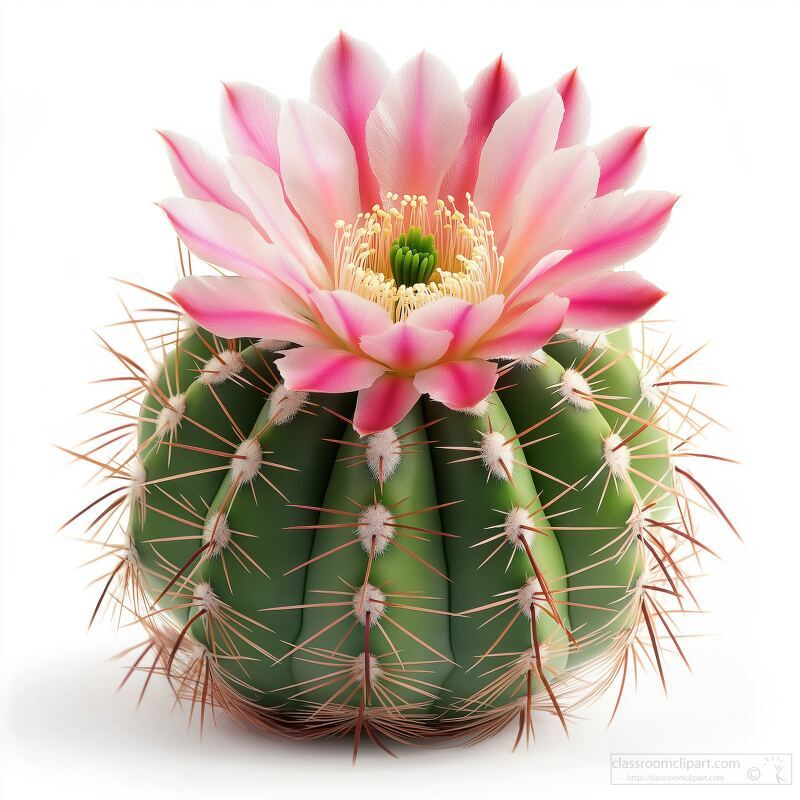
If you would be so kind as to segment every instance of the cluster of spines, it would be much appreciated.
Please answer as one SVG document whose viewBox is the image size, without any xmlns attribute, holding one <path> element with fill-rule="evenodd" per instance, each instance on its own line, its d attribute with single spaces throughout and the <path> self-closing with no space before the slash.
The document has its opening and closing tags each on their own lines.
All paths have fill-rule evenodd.
<svg viewBox="0 0 800 800">
<path fill-rule="evenodd" d="M 330 700 L 283 713 L 252 701 L 252 688 L 236 669 L 236 639 L 252 643 L 247 631 L 264 623 L 237 613 L 218 598 L 208 584 L 193 580 L 193 568 L 204 559 L 234 555 L 254 569 L 270 570 L 247 556 L 246 541 L 228 526 L 223 511 L 211 516 L 177 498 L 204 537 L 202 549 L 187 563 L 144 568 L 125 531 L 125 517 L 132 506 L 148 514 L 148 492 L 167 492 L 165 485 L 149 484 L 141 473 L 139 456 L 156 441 L 169 448 L 176 425 L 191 424 L 180 404 L 181 387 L 172 381 L 167 392 L 157 386 L 144 367 L 103 341 L 132 386 L 102 405 L 111 415 L 128 420 L 109 428 L 70 454 L 94 466 L 100 476 L 117 484 L 72 519 L 94 513 L 89 526 L 93 539 L 112 560 L 93 619 L 106 599 L 120 612 L 134 612 L 148 635 L 130 672 L 145 671 L 145 689 L 154 673 L 166 673 L 179 697 L 200 706 L 201 723 L 207 706 L 220 708 L 265 729 L 299 737 L 362 733 L 380 745 L 382 736 L 397 740 L 438 738 L 442 735 L 479 739 L 516 720 L 519 724 L 517 742 L 532 729 L 532 711 L 542 709 L 558 714 L 563 724 L 574 709 L 618 681 L 617 708 L 629 675 L 650 662 L 664 683 L 663 651 L 672 648 L 686 660 L 671 620 L 694 600 L 685 564 L 708 548 L 697 538 L 694 519 L 698 509 L 712 510 L 733 528 L 720 506 L 691 470 L 677 464 L 670 479 L 638 469 L 637 439 L 645 430 L 668 442 L 671 458 L 718 457 L 688 449 L 713 420 L 673 392 L 673 386 L 696 383 L 677 379 L 674 372 L 692 358 L 664 348 L 644 359 L 642 390 L 654 411 L 643 416 L 637 404 L 626 409 L 602 384 L 610 361 L 600 364 L 603 353 L 625 353 L 598 340 L 583 344 L 582 355 L 565 371 L 550 415 L 511 439 L 490 428 L 479 441 L 462 445 L 473 453 L 452 460 L 480 459 L 489 479 L 513 480 L 514 450 L 537 442 L 537 429 L 566 402 L 579 409 L 588 403 L 615 413 L 620 421 L 603 443 L 603 463 L 597 474 L 584 476 L 584 483 L 603 481 L 603 497 L 613 482 L 626 484 L 638 500 L 626 528 L 596 554 L 599 560 L 617 561 L 633 549 L 638 565 L 617 615 L 623 622 L 613 631 L 594 631 L 590 637 L 565 628 L 567 643 L 540 642 L 535 625 L 542 612 L 559 619 L 553 595 L 539 572 L 515 594 L 459 612 L 457 616 L 510 612 L 531 621 L 531 647 L 518 652 L 502 650 L 503 635 L 476 660 L 487 676 L 487 685 L 473 697 L 452 698 L 450 705 L 460 713 L 448 720 L 430 712 L 428 699 L 441 693 L 424 678 L 429 663 L 391 665 L 391 659 L 371 653 L 369 635 L 391 600 L 369 582 L 369 565 L 361 585 L 338 590 L 363 628 L 365 643 L 361 655 L 347 656 L 305 640 L 292 650 L 296 657 L 330 665 Z M 380 489 L 399 461 L 421 447 L 439 446 L 427 436 L 410 446 L 400 436 L 384 436 L 385 441 L 335 441 L 354 448 L 353 463 L 367 463 Z M 492 531 L 476 545 L 498 544 L 487 558 L 493 558 L 505 544 L 526 553 L 535 572 L 537 567 L 527 541 L 526 509 L 506 509 L 499 538 Z M 170 348 L 181 347 L 186 325 L 169 305 L 156 313 L 175 320 L 173 335 L 144 336 L 144 323 L 126 311 L 127 320 L 159 362 Z M 201 372 L 211 374 L 210 385 L 231 378 L 228 365 L 239 354 L 234 343 L 211 339 Z M 243 466 L 234 493 L 260 475 L 278 493 L 280 489 L 253 460 L 240 451 L 247 440 L 243 431 L 241 440 L 215 455 Z M 154 418 L 153 438 L 135 442 L 140 413 L 125 410 L 148 393 L 162 405 Z M 571 670 L 554 670 L 549 659 L 557 650 L 569 651 L 603 645 L 605 653 Z M 391 510 L 381 506 L 376 495 L 370 525 L 383 508 L 391 535 L 353 540 L 370 547 L 368 565 L 396 533 Z M 221 643 L 217 652 L 198 641 L 191 631 L 200 620 Z M 274 394 L 278 376 L 260 386 L 253 376 L 242 378 L 266 399 Z M 393 680 L 414 688 L 421 702 L 407 702 L 390 688 Z M 164 585 L 158 607 L 142 585 L 153 580 Z M 303 401 L 291 413 L 337 414 L 322 406 L 312 409 Z M 190 611 L 186 622 L 178 623 L 171 612 L 182 606 Z M 605 675 L 587 686 L 585 676 L 605 665 Z M 302 700 L 307 688 L 295 686 L 292 699 Z M 577 488 L 562 481 L 559 498 Z M 671 506 L 673 518 L 664 519 L 657 510 Z M 496 705 L 496 699 L 518 694 L 518 699 Z M 433 651 L 431 662 L 449 659 L 445 654 Z M 680 422 L 674 431 L 666 424 L 667 416 Z M 438 418 L 425 426 L 434 437 Z M 498 392 L 514 388 L 501 379 Z M 270 416 L 284 414 L 279 401 Z M 510 375 L 511 364 L 500 371 Z"/>
</svg>

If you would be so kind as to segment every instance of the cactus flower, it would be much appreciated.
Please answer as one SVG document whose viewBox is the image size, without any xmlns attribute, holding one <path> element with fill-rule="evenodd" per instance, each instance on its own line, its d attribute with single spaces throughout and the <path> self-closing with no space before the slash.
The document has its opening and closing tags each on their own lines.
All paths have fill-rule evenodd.
<svg viewBox="0 0 800 800">
<path fill-rule="evenodd" d="M 539 349 L 562 327 L 604 331 L 638 320 L 664 293 L 635 272 L 617 269 L 653 244 L 667 224 L 676 197 L 666 192 L 627 191 L 642 169 L 645 128 L 629 128 L 592 147 L 585 144 L 590 110 L 585 90 L 575 70 L 536 94 L 521 95 L 515 77 L 500 57 L 482 71 L 465 93 L 442 61 L 424 51 L 391 74 L 375 50 L 342 34 L 322 54 L 313 73 L 310 101 L 279 102 L 271 93 L 246 83 L 225 84 L 222 101 L 222 127 L 231 154 L 226 163 L 216 161 L 191 140 L 171 132 L 162 132 L 183 196 L 160 204 L 191 253 L 232 275 L 188 276 L 177 282 L 172 296 L 194 320 L 218 336 L 267 338 L 288 343 L 277 365 L 288 390 L 330 393 L 359 392 L 353 426 L 364 436 L 399 424 L 423 393 L 457 411 L 476 407 L 493 391 L 498 377 L 497 358 L 522 358 Z"/>
</svg>

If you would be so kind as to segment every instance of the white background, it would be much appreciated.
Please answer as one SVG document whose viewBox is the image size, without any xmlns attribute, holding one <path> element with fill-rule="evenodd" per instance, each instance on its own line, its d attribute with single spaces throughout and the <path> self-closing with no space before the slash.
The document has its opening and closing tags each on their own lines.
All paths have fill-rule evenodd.
<svg viewBox="0 0 800 800">
<path fill-rule="evenodd" d="M 1 478 L 2 712 L 0 719 L 0 782 L 9 797 L 371 797 L 391 798 L 622 795 L 638 790 L 608 786 L 610 752 L 794 752 L 798 764 L 798 453 L 798 238 L 800 211 L 798 4 L 790 2 L 614 2 L 502 2 L 263 2 L 21 0 L 2 3 L 2 107 L 0 193 L 2 468 Z M 373 43 L 395 67 L 423 46 L 445 58 L 465 85 L 501 49 L 526 90 L 535 90 L 578 64 L 593 99 L 593 141 L 629 124 L 650 124 L 649 163 L 639 185 L 682 193 L 666 236 L 636 266 L 670 292 L 661 315 L 676 318 L 679 335 L 692 345 L 711 339 L 695 374 L 733 384 L 706 399 L 736 432 L 709 445 L 742 459 L 747 466 L 715 470 L 714 486 L 746 536 L 742 545 L 722 529 L 704 531 L 723 555 L 701 587 L 708 613 L 699 624 L 705 635 L 685 642 L 695 672 L 670 661 L 668 700 L 651 676 L 629 697 L 609 730 L 607 703 L 592 707 L 567 742 L 552 721 L 541 721 L 531 752 L 511 755 L 508 736 L 470 751 L 403 752 L 399 763 L 367 750 L 354 771 L 345 747 L 274 742 L 223 723 L 200 742 L 159 684 L 135 713 L 136 691 L 114 692 L 122 667 L 108 658 L 136 636 L 104 621 L 85 634 L 95 595 L 82 589 L 92 573 L 77 568 L 90 552 L 55 528 L 78 506 L 83 476 L 52 444 L 73 444 L 92 428 L 78 413 L 102 394 L 87 383 L 108 369 L 90 331 L 120 316 L 110 275 L 169 289 L 176 262 L 173 233 L 152 202 L 177 191 L 153 127 L 174 128 L 222 150 L 216 119 L 220 78 L 263 83 L 281 96 L 305 96 L 313 59 L 340 27 Z"/>
</svg>

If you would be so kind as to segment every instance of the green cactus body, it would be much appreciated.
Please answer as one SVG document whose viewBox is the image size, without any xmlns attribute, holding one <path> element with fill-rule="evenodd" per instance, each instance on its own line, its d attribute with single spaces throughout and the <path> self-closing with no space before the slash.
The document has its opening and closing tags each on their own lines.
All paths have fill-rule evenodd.
<svg viewBox="0 0 800 800">
<path fill-rule="evenodd" d="M 511 387 L 502 394 L 513 420 L 548 420 L 536 428 L 534 441 L 526 450 L 526 457 L 547 475 L 539 481 L 542 500 L 554 521 L 556 536 L 564 558 L 571 602 L 575 603 L 571 610 L 572 629 L 578 645 L 570 655 L 570 661 L 580 663 L 612 646 L 616 635 L 632 623 L 629 612 L 634 606 L 629 600 L 641 570 L 641 554 L 626 534 L 634 511 L 634 499 L 629 486 L 610 475 L 604 457 L 604 445 L 611 433 L 609 425 L 591 401 L 576 397 L 577 403 L 561 398 L 563 402 L 554 408 L 553 391 L 564 387 L 565 369 L 547 355 L 541 355 L 539 364 L 515 367 L 511 374 Z M 557 476 L 575 490 L 567 491 L 552 479 Z"/>
<path fill-rule="evenodd" d="M 634 429 L 629 415 L 651 416 L 631 356 L 615 345 L 595 354 L 567 339 L 507 369 L 483 407 L 463 414 L 424 398 L 396 429 L 360 439 L 350 424 L 355 397 L 287 392 L 279 381 L 275 354 L 260 343 L 222 342 L 199 330 L 182 339 L 142 406 L 139 436 L 142 473 L 135 482 L 129 528 L 132 559 L 153 605 L 148 617 L 175 620 L 159 640 L 169 671 L 213 670 L 217 690 L 243 714 L 294 729 L 335 732 L 363 724 L 397 737 L 437 726 L 468 733 L 474 724 L 517 715 L 521 703 L 534 702 L 560 715 L 556 693 L 582 666 L 619 651 L 639 620 L 643 547 L 636 524 L 639 505 L 671 485 L 664 440 L 650 426 L 609 455 L 615 431 Z M 582 359 L 602 373 L 603 396 L 621 398 L 602 406 L 581 390 L 575 372 Z M 643 478 L 627 473 L 629 446 L 641 444 L 662 459 L 644 460 Z"/>
<path fill-rule="evenodd" d="M 669 458 L 669 433 L 663 426 L 666 408 L 661 397 L 647 384 L 632 356 L 632 345 L 629 331 L 625 329 L 603 337 L 586 336 L 582 338 L 561 335 L 544 349 L 566 369 L 578 369 L 591 386 L 596 407 L 614 433 L 626 442 L 631 454 L 629 477 L 644 506 L 658 506 L 647 512 L 655 516 L 664 516 L 672 507 L 673 488 L 671 464 Z"/>
</svg>

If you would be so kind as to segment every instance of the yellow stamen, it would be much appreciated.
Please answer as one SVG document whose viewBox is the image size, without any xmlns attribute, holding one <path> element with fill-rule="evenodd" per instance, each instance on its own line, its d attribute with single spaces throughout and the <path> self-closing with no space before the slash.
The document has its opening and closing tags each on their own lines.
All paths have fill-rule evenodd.
<svg viewBox="0 0 800 800">
<path fill-rule="evenodd" d="M 385 207 L 374 206 L 370 212 L 360 213 L 354 223 L 336 222 L 334 248 L 334 278 L 336 288 L 349 290 L 384 307 L 396 322 L 405 319 L 411 311 L 441 297 L 450 296 L 477 303 L 498 291 L 503 269 L 503 258 L 498 253 L 488 212 L 479 212 L 468 193 L 466 215 L 458 209 L 452 196 L 437 201 L 433 210 L 425 196 L 390 194 L 386 195 Z M 412 227 L 419 227 L 424 235 L 432 234 L 439 254 L 439 263 L 428 283 L 411 286 L 397 285 L 392 275 L 390 251 L 393 242 Z"/>
</svg>

